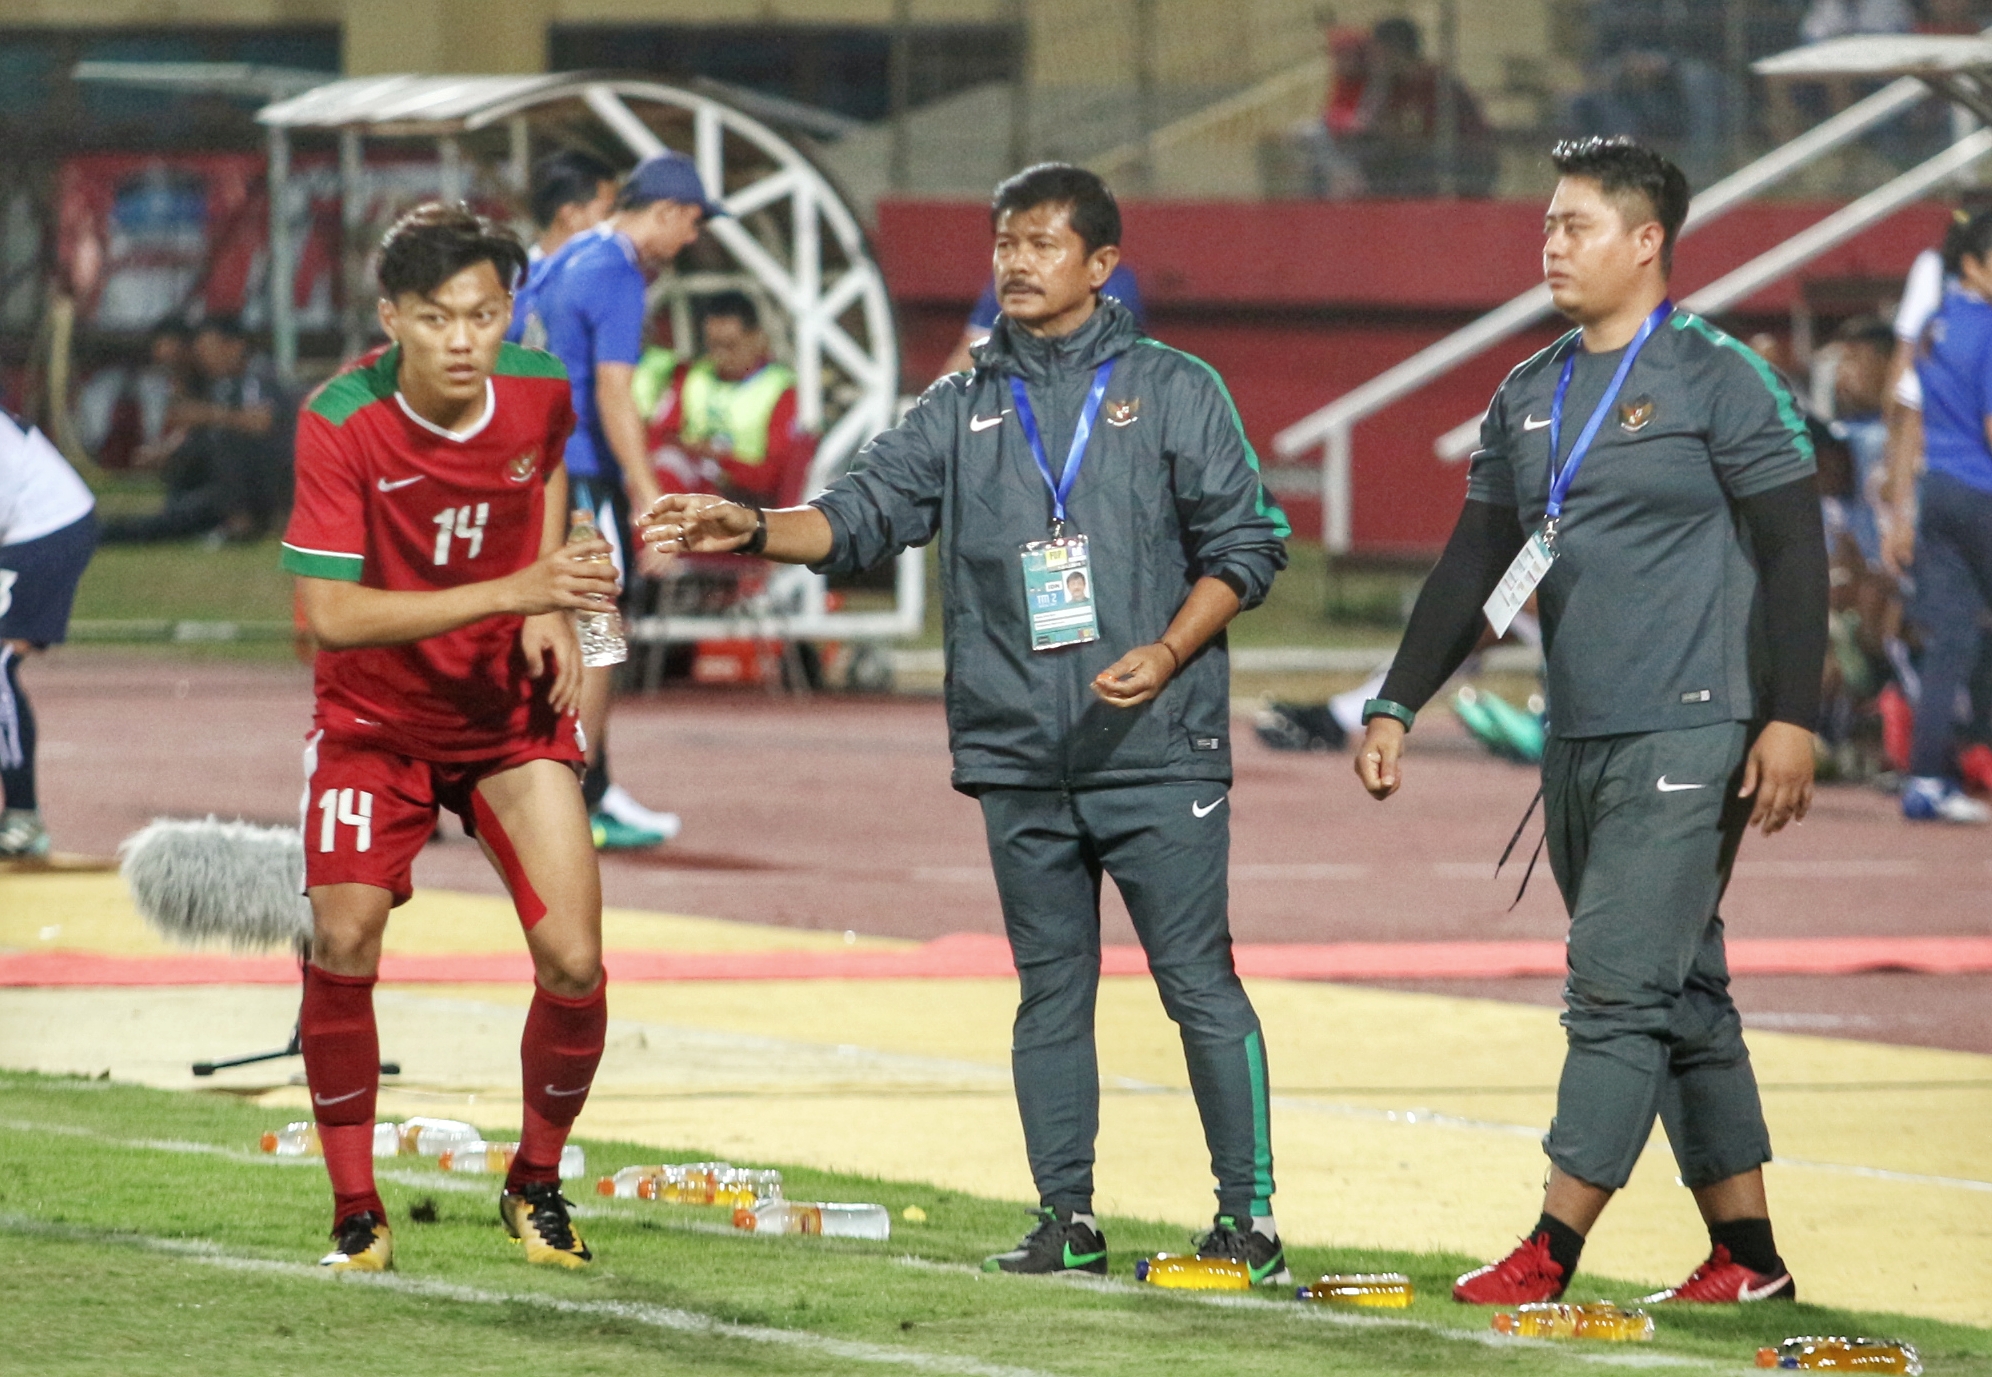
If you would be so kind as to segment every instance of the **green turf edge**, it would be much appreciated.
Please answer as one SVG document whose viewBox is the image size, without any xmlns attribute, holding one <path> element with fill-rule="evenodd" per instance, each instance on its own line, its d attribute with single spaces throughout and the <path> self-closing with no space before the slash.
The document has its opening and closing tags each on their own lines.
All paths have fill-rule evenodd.
<svg viewBox="0 0 1992 1377">
<path fill-rule="evenodd" d="M 894 1210 L 896 1236 L 888 1243 L 749 1239 L 724 1227 L 722 1212 L 599 1200 L 573 1184 L 601 1262 L 581 1277 L 523 1269 L 495 1227 L 495 1185 L 450 1177 L 415 1162 L 383 1164 L 382 1187 L 401 1242 L 401 1275 L 498 1291 L 673 1306 L 732 1323 L 807 1330 L 845 1340 L 1078 1375 L 1231 1361 L 1248 1344 L 1253 1372 L 1567 1371 L 1594 1366 L 1569 1348 L 1475 1344 L 1485 1316 L 1444 1299 L 1449 1279 L 1476 1258 L 1308 1247 L 1290 1250 L 1295 1272 L 1401 1270 L 1415 1278 L 1421 1297 L 1404 1318 L 1441 1329 L 1319 1323 L 1314 1308 L 1274 1303 L 1229 1309 L 1126 1285 L 1135 1257 L 1185 1246 L 1180 1227 L 1118 1217 L 1103 1221 L 1114 1249 L 1113 1290 L 978 1275 L 974 1265 L 1025 1227 L 1024 1206 L 913 1183 L 784 1167 L 793 1198 L 874 1199 Z M 203 1371 L 232 1372 L 278 1339 L 270 1314 L 355 1315 L 418 1340 L 427 1325 L 465 1347 L 460 1371 L 486 1371 L 539 1327 L 569 1336 L 562 1363 L 571 1372 L 657 1370 L 658 1359 L 720 1370 L 789 1372 L 795 1353 L 708 1335 L 695 1343 L 599 1316 L 556 1316 L 358 1294 L 330 1299 L 313 1276 L 237 1273 L 158 1254 L 148 1257 L 138 1238 L 206 1241 L 239 1258 L 307 1262 L 321 1252 L 328 1205 L 322 1175 L 309 1167 L 279 1166 L 253 1152 L 256 1134 L 285 1116 L 217 1093 L 176 1094 L 113 1083 L 0 1072 L 0 1221 L 0 1266 L 19 1325 L 39 1346 L 88 1337 L 93 1366 L 38 1350 L 35 1371 L 169 1371 L 180 1361 L 163 1314 L 197 1295 L 262 1296 L 264 1309 L 230 1299 L 224 1332 L 207 1334 Z M 1918 1343 L 1930 1373 L 1992 1372 L 1992 1331 L 1907 1317 L 1772 1305 L 1663 1312 L 1661 1340 L 1641 1353 L 1690 1361 L 1690 1370 L 1741 1370 L 1757 1345 L 1795 1333 L 1890 1333 Z M 588 1140 L 591 1178 L 632 1162 L 699 1159 L 712 1153 Z M 1647 1287 L 1581 1274 L 1578 1293 L 1628 1300 Z M 301 1359 L 281 1370 L 344 1370 L 352 1354 L 329 1351 L 324 1365 Z M 154 1336 L 175 1362 L 133 1363 Z M 794 1370 L 858 1370 L 819 1353 Z M 433 1201 L 438 1223 L 408 1223 L 411 1205 Z M 925 1225 L 897 1221 L 908 1204 L 928 1211 Z M 178 1151 L 120 1145 L 137 1140 L 182 1144 Z M 91 1303 L 76 1310 L 80 1281 Z"/>
</svg>

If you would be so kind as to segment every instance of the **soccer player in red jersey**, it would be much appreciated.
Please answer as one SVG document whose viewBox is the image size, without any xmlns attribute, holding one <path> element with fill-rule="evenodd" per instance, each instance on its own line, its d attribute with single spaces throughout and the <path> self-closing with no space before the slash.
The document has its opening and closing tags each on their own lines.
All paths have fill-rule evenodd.
<svg viewBox="0 0 1992 1377">
<path fill-rule="evenodd" d="M 536 985 L 522 1044 L 525 1108 L 521 1143 L 501 1196 L 500 1215 L 531 1261 L 578 1267 L 590 1260 L 559 1191 L 558 1159 L 601 1057 L 606 1022 L 599 873 L 577 774 L 584 754 L 576 715 L 582 668 L 571 612 L 610 605 L 617 589 L 606 543 L 566 545 L 567 482 L 562 455 L 574 418 L 564 368 L 549 354 L 502 343 L 527 255 L 515 237 L 462 207 L 428 203 L 407 214 L 385 235 L 379 259 L 379 319 L 392 342 L 327 382 L 306 404 L 296 433 L 296 503 L 284 541 L 283 566 L 298 576 L 300 609 L 317 643 L 314 725 L 305 754 L 305 880 L 315 924 L 299 1026 L 307 1077 L 335 1200 L 334 1249 L 322 1262 L 335 1270 L 382 1271 L 392 1266 L 393 1240 L 373 1175 L 371 1148 L 380 1053 L 371 999 L 389 910 L 411 897 L 411 864 L 447 806 L 479 841 L 511 892 L 535 966 Z"/>
</svg>

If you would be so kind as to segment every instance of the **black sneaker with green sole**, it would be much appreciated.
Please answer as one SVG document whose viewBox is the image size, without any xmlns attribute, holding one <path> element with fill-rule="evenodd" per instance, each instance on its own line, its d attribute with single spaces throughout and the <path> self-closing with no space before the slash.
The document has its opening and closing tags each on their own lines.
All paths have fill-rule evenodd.
<svg viewBox="0 0 1992 1377">
<path fill-rule="evenodd" d="M 1073 1272 L 1107 1274 L 1107 1246 L 1104 1234 L 1074 1219 L 1072 1211 L 1045 1207 L 1037 1212 L 1041 1220 L 1013 1250 L 986 1258 L 982 1265 L 983 1271 L 1031 1275 L 1046 1275 Z"/>
<path fill-rule="evenodd" d="M 1240 1230 L 1237 1218 L 1227 1215 L 1217 1215 L 1212 1228 L 1198 1241 L 1197 1256 L 1205 1258 L 1224 1258 L 1246 1265 L 1252 1284 L 1285 1285 L 1291 1281 L 1284 1254 L 1283 1245 L 1277 1237 L 1268 1238 L 1248 1225 Z"/>
</svg>

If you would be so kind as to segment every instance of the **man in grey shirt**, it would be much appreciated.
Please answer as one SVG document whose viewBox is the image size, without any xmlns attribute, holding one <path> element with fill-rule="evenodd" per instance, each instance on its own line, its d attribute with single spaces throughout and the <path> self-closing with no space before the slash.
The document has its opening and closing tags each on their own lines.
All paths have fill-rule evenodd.
<svg viewBox="0 0 1992 1377">
<path fill-rule="evenodd" d="M 1685 1282 L 1648 1300 L 1739 1302 L 1796 1294 L 1773 1240 L 1760 1167 L 1772 1154 L 1739 1017 L 1729 994 L 1719 902 L 1746 826 L 1773 833 L 1807 811 L 1826 636 L 1826 560 L 1812 448 L 1792 397 L 1767 365 L 1735 340 L 1666 299 L 1671 246 L 1688 209 L 1687 181 L 1672 163 L 1627 139 L 1592 139 L 1556 148 L 1560 181 L 1546 218 L 1545 275 L 1558 308 L 1580 327 L 1514 370 L 1490 404 L 1459 524 L 1420 597 L 1381 695 L 1364 706 L 1367 734 L 1355 763 L 1364 787 L 1380 800 L 1397 790 L 1404 732 L 1478 640 L 1482 607 L 1499 630 L 1534 591 L 1542 615 L 1549 710 L 1542 793 L 1549 858 L 1570 915 L 1565 1016 L 1568 1050 L 1546 1148 L 1552 1164 L 1540 1221 L 1512 1255 L 1460 1278 L 1453 1295 L 1462 1302 L 1512 1304 L 1551 1300 L 1567 1288 L 1589 1229 L 1630 1174 L 1658 1116 L 1711 1234 L 1711 1254 Z"/>
<path fill-rule="evenodd" d="M 1125 307 L 1099 293 L 1118 259 L 1119 211 L 1100 178 L 1079 168 L 1046 163 L 999 186 L 991 211 L 1001 318 L 969 371 L 942 377 L 898 426 L 869 442 L 853 469 L 807 506 L 769 513 L 695 494 L 663 497 L 643 520 L 644 539 L 662 551 L 739 551 L 834 572 L 865 569 L 938 537 L 948 667 L 947 708 L 956 787 L 979 800 L 1022 994 L 1011 1047 L 1016 1090 L 1040 1206 L 1038 1223 L 1017 1248 L 986 1260 L 987 1271 L 1105 1273 L 1107 1247 L 1091 1209 L 1099 1092 L 1093 1021 L 1100 967 L 1099 886 L 1104 871 L 1122 892 L 1167 1012 L 1178 1025 L 1217 1183 L 1218 1214 L 1198 1251 L 1244 1263 L 1254 1283 L 1283 1281 L 1286 1267 L 1273 1216 L 1267 1065 L 1259 1023 L 1233 967 L 1228 920 L 1229 676 L 1224 628 L 1238 611 L 1262 600 L 1285 560 L 1286 519 L 1269 501 L 1230 395 L 1210 366 L 1144 336 Z"/>
</svg>

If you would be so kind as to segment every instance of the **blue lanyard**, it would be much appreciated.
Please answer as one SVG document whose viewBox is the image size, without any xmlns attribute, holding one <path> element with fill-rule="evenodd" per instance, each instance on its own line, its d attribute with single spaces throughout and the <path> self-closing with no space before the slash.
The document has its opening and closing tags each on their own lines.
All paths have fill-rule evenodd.
<svg viewBox="0 0 1992 1377">
<path fill-rule="evenodd" d="M 1561 515 L 1565 499 L 1587 453 L 1624 384 L 1639 353 L 1654 332 L 1670 317 L 1675 307 L 1670 300 L 1665 300 L 1644 320 L 1627 348 L 1609 385 L 1560 469 L 1557 464 L 1565 400 L 1573 377 L 1576 357 L 1581 347 L 1581 339 L 1574 341 L 1565 361 L 1554 396 L 1549 424 L 1549 447 L 1550 485 L 1546 516 L 1552 533 Z"/>
<path fill-rule="evenodd" d="M 1111 359 L 1098 366 L 1078 421 L 1062 475 L 1055 479 L 1052 473 L 1043 440 L 1022 379 L 1012 374 L 1010 384 L 1018 416 L 1037 466 L 1054 500 L 1053 536 L 1061 535 L 1066 519 L 1066 503 L 1081 467 L 1089 438 L 1103 400 L 1115 362 Z"/>
</svg>

